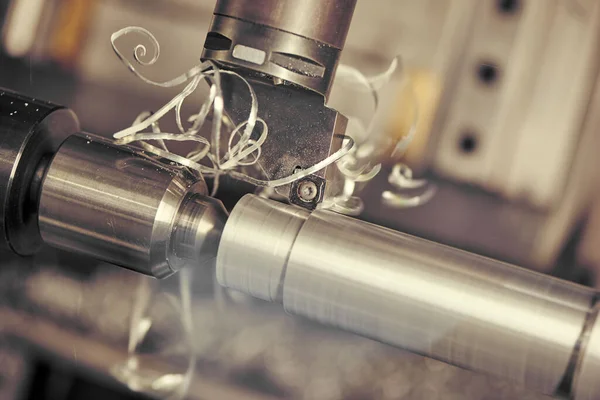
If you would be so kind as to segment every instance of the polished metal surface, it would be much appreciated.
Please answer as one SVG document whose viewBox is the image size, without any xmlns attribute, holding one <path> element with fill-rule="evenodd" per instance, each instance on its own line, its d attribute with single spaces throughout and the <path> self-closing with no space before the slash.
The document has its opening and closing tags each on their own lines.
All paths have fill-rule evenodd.
<svg viewBox="0 0 600 400">
<path fill-rule="evenodd" d="M 357 0 L 222 0 L 218 0 L 215 9 L 215 14 L 224 15 L 288 32 L 327 44 L 338 49 L 343 49 L 350 26 Z"/>
<path fill-rule="evenodd" d="M 208 197 L 204 179 L 188 170 L 130 147 L 119 146 L 105 139 L 80 133 L 77 118 L 70 110 L 8 91 L 0 91 L 0 251 L 10 250 L 21 255 L 32 255 L 43 243 L 113 263 L 158 278 L 163 278 L 186 266 L 200 266 L 215 258 L 227 213 L 220 201 Z"/>
<path fill-rule="evenodd" d="M 39 232 L 37 217 L 37 193 L 31 193 L 37 186 L 31 187 L 37 178 L 38 167 L 43 160 L 51 156 L 67 136 L 79 130 L 79 124 L 74 114 L 70 111 L 54 104 L 34 99 L 0 88 L 0 251 L 9 249 L 21 255 L 30 255 L 38 249 L 42 242 Z"/>
<path fill-rule="evenodd" d="M 235 210 L 243 210 L 244 212 L 234 211 L 227 223 L 222 236 L 217 258 L 217 278 L 220 283 L 228 287 L 245 292 L 255 297 L 270 301 L 277 301 L 281 293 L 283 276 L 291 249 L 302 226 L 310 214 L 301 208 L 288 206 L 255 196 L 246 196 L 236 204 Z"/>
<path fill-rule="evenodd" d="M 59 248 L 77 252 L 159 278 L 172 274 L 176 270 L 167 261 L 171 244 L 170 240 L 179 207 L 186 193 L 206 195 L 206 186 L 201 178 L 184 169 L 161 162 L 132 149 L 115 145 L 105 140 L 83 134 L 70 137 L 61 147 L 49 167 L 43 185 L 39 209 L 40 232 L 45 242 Z"/>
<path fill-rule="evenodd" d="M 284 285 L 284 308 L 291 313 L 301 315 L 463 367 L 506 377 L 547 394 L 555 393 L 566 370 L 585 321 L 594 293 L 590 290 L 534 273 L 328 212 L 317 212 L 310 217 L 301 230 L 290 255 Z"/>
<path fill-rule="evenodd" d="M 589 331 L 584 332 L 584 339 L 582 343 L 582 352 L 575 372 L 574 383 L 574 400 L 600 400 L 600 319 L 597 314 L 600 310 L 600 305 L 597 305 L 591 315 Z"/>
<path fill-rule="evenodd" d="M 304 1 L 286 0 L 219 0 L 216 6 L 212 23 L 204 47 L 203 58 L 253 71 L 277 84 L 291 83 L 316 92 L 327 97 L 329 94 L 339 59 L 345 43 L 357 0 L 308 0 Z"/>
<path fill-rule="evenodd" d="M 546 394 L 555 394 L 573 360 L 596 292 L 590 289 L 440 245 L 326 211 L 316 211 L 307 218 L 290 216 L 286 219 L 270 218 L 268 214 L 282 215 L 287 207 L 292 214 L 294 207 L 271 203 L 268 213 L 269 201 L 255 199 L 250 195 L 235 207 L 225 229 L 226 237 L 217 257 L 217 275 L 221 284 L 264 299 L 273 299 L 274 276 L 281 276 L 282 301 L 286 311 L 462 367 L 504 377 Z M 267 245 L 249 247 L 244 232 L 251 232 Z M 293 240 L 279 241 L 284 222 L 293 230 L 286 236 L 298 236 Z M 268 260 L 278 266 L 274 270 L 261 268 Z M 254 282 L 270 282 L 259 286 Z M 259 213 L 268 215 L 257 219 Z"/>
<path fill-rule="evenodd" d="M 207 196 L 203 191 L 192 190 L 185 195 L 178 210 L 170 241 L 170 249 L 168 253 L 168 262 L 172 269 L 177 270 L 186 267 L 198 267 L 212 261 L 216 258 L 224 226 L 228 216 L 227 210 L 219 200 Z"/>
</svg>

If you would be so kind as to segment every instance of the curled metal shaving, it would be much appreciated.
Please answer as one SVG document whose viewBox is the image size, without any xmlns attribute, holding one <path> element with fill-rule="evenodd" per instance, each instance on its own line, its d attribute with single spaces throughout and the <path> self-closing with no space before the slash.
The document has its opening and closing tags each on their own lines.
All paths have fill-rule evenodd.
<svg viewBox="0 0 600 400">
<path fill-rule="evenodd" d="M 382 192 L 382 201 L 388 206 L 396 208 L 410 208 L 422 206 L 430 201 L 437 192 L 437 186 L 430 183 L 429 181 L 421 179 L 414 179 L 412 169 L 404 163 L 399 162 L 394 165 L 387 181 L 392 185 L 393 189 Z M 418 103 L 414 89 L 411 84 L 411 92 L 415 106 L 413 121 L 407 135 L 402 138 L 396 145 L 392 153 L 392 157 L 399 158 L 404 155 L 416 135 L 419 115 Z M 416 195 L 412 193 L 416 189 L 422 190 L 420 194 Z M 406 192 L 411 191 L 411 194 Z"/>
<path fill-rule="evenodd" d="M 395 188 L 395 191 L 384 191 L 382 194 L 382 199 L 386 205 L 393 207 L 404 208 L 416 207 L 424 204 L 431 200 L 437 191 L 437 187 L 431 184 L 426 180 L 413 179 L 413 172 L 409 167 L 401 163 L 397 163 L 393 168 L 391 173 L 388 178 L 388 182 Z M 425 189 L 420 195 L 405 195 L 400 192 L 413 189 Z"/>
<path fill-rule="evenodd" d="M 342 192 L 324 206 L 345 215 L 358 215 L 364 210 L 364 205 L 358 194 L 359 189 L 358 184 L 369 182 L 380 173 L 382 166 L 377 161 L 381 156 L 381 147 L 388 147 L 384 144 L 377 143 L 372 140 L 377 123 L 376 118 L 377 111 L 380 106 L 380 97 L 379 93 L 392 79 L 401 66 L 400 58 L 396 57 L 385 72 L 369 78 L 355 68 L 340 64 L 336 78 L 345 80 L 353 85 L 353 89 L 364 93 L 368 93 L 372 100 L 374 111 L 372 116 L 366 127 L 356 118 L 349 117 L 349 131 L 356 133 L 355 136 L 364 139 L 337 163 L 337 167 L 344 177 Z M 424 180 L 414 180 L 412 169 L 401 163 L 397 163 L 393 168 L 388 180 L 394 189 L 382 192 L 382 200 L 389 206 L 400 208 L 414 207 L 422 205 L 429 201 L 435 193 L 436 188 Z M 411 85 L 410 90 L 415 104 L 412 121 L 409 131 L 404 137 L 393 146 L 392 157 L 399 158 L 404 154 L 415 137 L 419 118 L 419 110 L 415 92 Z M 402 193 L 413 189 L 424 189 L 423 193 L 419 195 Z M 404 81 L 410 85 L 409 80 Z"/>
<path fill-rule="evenodd" d="M 175 87 L 186 84 L 183 90 L 165 105 L 153 114 L 143 113 L 136 120 L 132 126 L 113 135 L 117 143 L 122 145 L 138 142 L 146 151 L 200 172 L 205 176 L 216 178 L 212 195 L 216 194 L 219 176 L 226 174 L 236 179 L 261 187 L 277 187 L 287 185 L 323 169 L 339 160 L 353 148 L 354 142 L 352 138 L 346 136 L 342 147 L 330 156 L 313 166 L 276 180 L 256 178 L 235 170 L 239 167 L 260 166 L 261 147 L 268 138 L 269 130 L 265 121 L 258 116 L 258 100 L 253 88 L 246 79 L 233 71 L 221 70 L 211 61 L 204 62 L 195 66 L 173 79 L 163 82 L 156 82 L 142 75 L 116 46 L 116 41 L 124 35 L 135 33 L 145 36 L 152 44 L 153 56 L 145 62 L 149 51 L 141 43 L 134 48 L 133 57 L 138 64 L 151 67 L 160 57 L 160 45 L 152 33 L 142 27 L 128 27 L 115 32 L 111 37 L 112 47 L 118 57 L 132 73 L 146 83 L 163 88 Z M 251 98 L 250 110 L 247 120 L 234 127 L 230 130 L 225 153 L 221 154 L 221 137 L 225 112 L 221 81 L 221 75 L 229 75 L 241 80 L 246 86 Z M 197 90 L 201 81 L 205 81 L 210 85 L 209 93 L 198 112 L 186 120 L 191 125 L 186 128 L 182 120 L 181 110 L 185 100 Z M 167 141 L 187 141 L 197 143 L 197 148 L 185 156 L 178 155 L 170 151 L 166 145 Z M 165 132 L 160 129 L 159 120 L 172 110 L 175 111 L 178 133 Z M 211 136 L 210 141 L 199 135 L 200 131 L 207 122 L 212 112 Z M 261 128 L 256 139 L 255 128 L 258 124 Z M 151 140 L 157 141 L 160 148 L 147 142 Z M 200 162 L 208 159 L 208 165 Z"/>
<path fill-rule="evenodd" d="M 179 299 L 173 299 L 171 305 L 181 317 L 180 321 L 189 355 L 186 371 L 182 373 L 165 374 L 155 370 L 146 368 L 142 365 L 138 351 L 139 347 L 145 339 L 153 324 L 149 311 L 153 297 L 157 294 L 155 286 L 149 278 L 143 276 L 140 280 L 131 315 L 129 340 L 128 345 L 128 357 L 124 362 L 113 367 L 111 371 L 113 375 L 124 383 L 133 391 L 165 395 L 169 400 L 180 400 L 186 397 L 191 382 L 195 373 L 197 359 L 193 344 L 194 342 L 191 303 L 191 294 L 192 270 L 183 268 L 179 275 Z"/>
</svg>

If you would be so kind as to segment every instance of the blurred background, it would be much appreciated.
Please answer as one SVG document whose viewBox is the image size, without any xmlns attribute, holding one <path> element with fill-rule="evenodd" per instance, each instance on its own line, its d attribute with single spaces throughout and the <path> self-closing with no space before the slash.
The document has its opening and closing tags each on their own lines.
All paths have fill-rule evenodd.
<svg viewBox="0 0 600 400">
<path fill-rule="evenodd" d="M 387 173 L 380 174 L 362 194 L 367 207 L 361 217 L 372 222 L 590 286 L 600 286 L 600 199 L 597 154 L 600 149 L 600 91 L 598 85 L 600 26 L 600 2 L 590 0 L 359 0 L 342 61 L 368 74 L 383 72 L 395 56 L 400 55 L 419 104 L 417 135 L 404 159 L 417 173 L 436 183 L 439 192 L 425 206 L 404 210 L 392 209 L 381 202 L 381 193 L 388 188 Z M 541 398 L 508 383 L 481 376 L 359 338 L 335 333 L 283 315 L 280 310 L 228 293 L 219 302 L 208 276 L 195 276 L 194 315 L 198 369 L 190 389 L 190 399 L 502 399 Z M 140 111 L 158 109 L 174 94 L 146 85 L 129 73 L 111 51 L 111 33 L 133 24 L 154 32 L 162 47 L 162 58 L 152 69 L 152 76 L 166 81 L 197 64 L 215 5 L 213 0 L 1 0 L 0 5 L 0 86 L 74 108 L 85 130 L 107 136 L 131 124 Z M 29 260 L 0 256 L 0 399 L 143 399 L 120 384 L 108 371 L 125 357 L 132 304 L 140 278 L 111 266 L 49 250 Z M 177 290 L 176 278 L 156 286 L 152 312 L 157 313 L 146 350 L 161 370 L 181 369 L 183 353 L 176 314 L 168 300 Z M 397 107 L 388 117 L 389 136 L 406 130 L 407 118 L 400 94 Z M 343 108 L 358 100 L 348 97 L 334 105 Z"/>
</svg>

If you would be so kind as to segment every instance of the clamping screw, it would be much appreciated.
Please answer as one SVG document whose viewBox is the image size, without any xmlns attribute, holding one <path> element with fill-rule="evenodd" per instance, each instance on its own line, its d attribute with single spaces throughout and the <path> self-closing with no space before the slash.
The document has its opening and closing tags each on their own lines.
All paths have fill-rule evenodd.
<svg viewBox="0 0 600 400">
<path fill-rule="evenodd" d="M 308 180 L 303 180 L 298 186 L 297 192 L 298 196 L 302 201 L 307 202 L 311 202 L 315 200 L 318 195 L 319 190 L 316 184 L 312 181 Z"/>
</svg>

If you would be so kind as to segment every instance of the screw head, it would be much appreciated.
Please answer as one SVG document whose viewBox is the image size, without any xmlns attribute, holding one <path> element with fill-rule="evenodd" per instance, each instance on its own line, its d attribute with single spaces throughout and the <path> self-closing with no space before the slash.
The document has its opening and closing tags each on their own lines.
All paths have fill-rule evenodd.
<svg viewBox="0 0 600 400">
<path fill-rule="evenodd" d="M 312 202 L 318 196 L 319 190 L 317 186 L 314 182 L 309 180 L 306 180 L 299 183 L 297 190 L 298 197 L 305 202 Z"/>
</svg>

